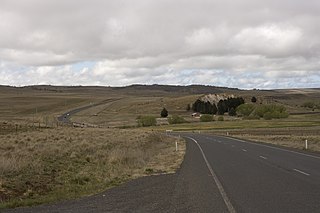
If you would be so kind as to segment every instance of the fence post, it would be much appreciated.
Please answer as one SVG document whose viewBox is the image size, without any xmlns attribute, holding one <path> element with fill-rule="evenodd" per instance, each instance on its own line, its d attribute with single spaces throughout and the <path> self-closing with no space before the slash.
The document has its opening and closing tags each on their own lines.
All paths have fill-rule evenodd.
<svg viewBox="0 0 320 213">
<path fill-rule="evenodd" d="M 307 151 L 308 147 L 308 140 L 306 138 L 305 143 L 305 148 Z"/>
</svg>

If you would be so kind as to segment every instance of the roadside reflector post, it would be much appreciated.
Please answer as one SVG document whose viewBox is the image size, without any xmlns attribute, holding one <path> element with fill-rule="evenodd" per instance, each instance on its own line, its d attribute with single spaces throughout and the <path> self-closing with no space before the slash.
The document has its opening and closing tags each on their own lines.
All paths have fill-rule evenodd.
<svg viewBox="0 0 320 213">
<path fill-rule="evenodd" d="M 229 136 L 229 132 L 225 133 L 228 135 L 226 136 Z"/>
<path fill-rule="evenodd" d="M 307 151 L 308 147 L 308 140 L 306 138 L 305 143 L 305 148 Z"/>
<path fill-rule="evenodd" d="M 176 140 L 175 144 L 176 146 L 175 150 L 177 153 L 178 149 L 178 142 Z"/>
</svg>

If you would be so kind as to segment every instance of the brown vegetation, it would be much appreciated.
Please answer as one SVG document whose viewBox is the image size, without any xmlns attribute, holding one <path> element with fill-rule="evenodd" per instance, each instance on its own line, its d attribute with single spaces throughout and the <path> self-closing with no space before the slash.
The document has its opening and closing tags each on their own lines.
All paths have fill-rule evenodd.
<svg viewBox="0 0 320 213">
<path fill-rule="evenodd" d="M 276 128 L 266 128 L 252 129 L 254 128 L 246 129 L 237 129 L 218 131 L 214 131 L 214 135 L 215 134 L 227 135 L 227 131 L 230 136 L 243 139 L 247 139 L 256 142 L 263 142 L 293 148 L 300 149 L 300 150 L 305 148 L 305 140 L 308 140 L 308 150 L 320 152 L 320 126 L 313 127 L 298 127 Z"/>
<path fill-rule="evenodd" d="M 95 193 L 120 183 L 126 180 L 148 174 L 172 172 L 176 170 L 182 161 L 184 150 L 184 142 L 180 141 L 182 149 L 179 153 L 175 152 L 175 139 L 150 132 L 134 130 L 59 128 L 57 128 L 37 130 L 0 135 L 0 207 L 5 207 L 24 205 L 31 205 L 44 202 L 77 197 L 86 194 Z"/>
</svg>

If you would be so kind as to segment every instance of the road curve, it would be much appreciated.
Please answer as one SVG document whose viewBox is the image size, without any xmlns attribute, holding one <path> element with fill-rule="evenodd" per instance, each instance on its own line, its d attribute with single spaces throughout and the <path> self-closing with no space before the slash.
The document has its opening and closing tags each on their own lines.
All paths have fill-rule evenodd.
<svg viewBox="0 0 320 213">
<path fill-rule="evenodd" d="M 4 211 L 7 212 L 109 212 L 320 212 L 320 156 L 297 152 L 282 148 L 261 144 L 252 143 L 241 140 L 217 136 L 198 134 L 185 133 L 180 135 L 187 139 L 187 152 L 181 167 L 176 174 L 152 176 L 137 179 L 99 194 L 75 200 L 29 208 L 21 208 Z"/>
<path fill-rule="evenodd" d="M 119 99 L 107 99 L 102 101 L 98 103 L 92 103 L 88 105 L 77 108 L 64 113 L 56 119 L 58 119 L 58 121 L 65 123 L 70 123 L 70 120 L 71 116 L 81 111 L 94 107 L 108 103 L 109 103 L 120 100 L 122 98 L 117 98 Z"/>
</svg>

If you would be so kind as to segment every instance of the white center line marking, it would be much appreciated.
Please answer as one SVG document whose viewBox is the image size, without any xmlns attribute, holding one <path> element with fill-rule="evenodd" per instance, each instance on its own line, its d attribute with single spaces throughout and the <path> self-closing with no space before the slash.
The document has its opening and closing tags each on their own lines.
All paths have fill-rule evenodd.
<svg viewBox="0 0 320 213">
<path fill-rule="evenodd" d="M 231 203 L 231 202 L 226 193 L 220 181 L 214 172 L 205 155 L 204 152 L 201 147 L 199 143 L 194 139 L 190 137 L 185 137 L 188 138 L 195 142 L 195 143 L 198 147 L 199 148 L 205 162 L 215 182 L 222 197 L 226 205 L 229 212 L 230 213 L 236 213 L 236 211 Z"/>
<path fill-rule="evenodd" d="M 247 152 L 247 150 L 246 149 L 242 149 L 242 151 Z"/>
<path fill-rule="evenodd" d="M 311 175 L 307 173 L 297 169 L 292 169 L 297 172 L 298 172 L 307 176 L 309 176 Z"/>
<path fill-rule="evenodd" d="M 263 159 L 268 159 L 265 157 L 260 155 L 259 157 Z"/>
</svg>

